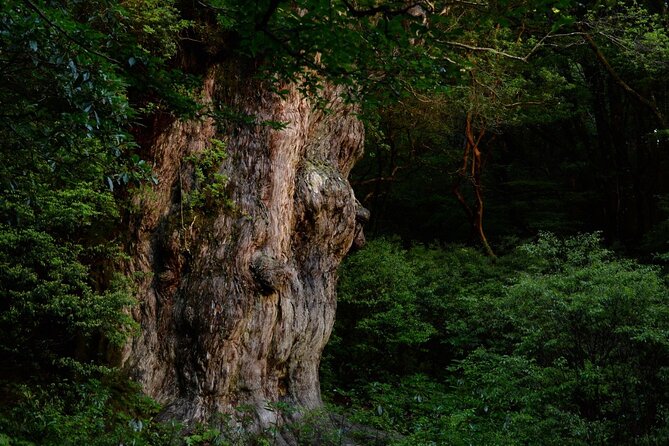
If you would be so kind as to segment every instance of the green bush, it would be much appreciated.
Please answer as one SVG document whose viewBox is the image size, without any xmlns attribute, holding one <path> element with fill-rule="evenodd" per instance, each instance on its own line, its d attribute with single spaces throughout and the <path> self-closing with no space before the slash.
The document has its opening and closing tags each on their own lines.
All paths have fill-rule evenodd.
<svg viewBox="0 0 669 446">
<path fill-rule="evenodd" d="M 337 342 L 329 352 L 329 360 L 340 364 L 324 376 L 351 400 L 355 419 L 404 436 L 397 444 L 409 445 L 430 444 L 572 444 L 576 445 L 617 444 L 663 444 L 668 434 L 667 404 L 669 392 L 669 288 L 660 268 L 617 257 L 600 245 L 599 235 L 583 235 L 564 240 L 543 233 L 537 242 L 522 246 L 494 264 L 472 251 L 456 247 L 445 249 L 416 247 L 403 251 L 396 242 L 376 241 L 348 261 L 342 271 L 343 318 L 336 327 Z M 376 316 L 361 309 L 366 302 L 391 306 L 387 299 L 399 298 L 398 307 L 411 309 L 407 315 L 398 314 L 395 325 L 390 318 L 372 341 L 376 351 L 392 350 L 398 344 L 407 347 L 403 357 L 433 365 L 421 368 L 417 363 L 399 365 L 373 357 L 362 363 L 371 369 L 386 367 L 355 380 L 336 371 L 352 369 L 362 358 L 356 354 L 346 358 L 344 346 L 354 352 L 363 351 L 369 338 L 341 328 L 367 326 L 363 321 Z M 402 326 L 415 319 L 417 324 L 431 327 L 429 335 L 412 344 L 404 343 Z M 383 284 L 399 284 L 403 294 L 397 295 L 384 291 Z"/>
<path fill-rule="evenodd" d="M 129 384 L 124 378 L 109 373 L 102 382 L 94 379 L 83 382 L 64 381 L 47 385 L 24 385 L 15 389 L 16 404 L 0 412 L 0 431 L 6 433 L 5 437 L 8 445 L 17 446 L 117 446 L 121 444 L 139 446 L 176 446 L 182 444 L 181 425 L 154 422 L 152 418 L 160 408 L 157 404 L 140 393 L 138 386 Z"/>
</svg>

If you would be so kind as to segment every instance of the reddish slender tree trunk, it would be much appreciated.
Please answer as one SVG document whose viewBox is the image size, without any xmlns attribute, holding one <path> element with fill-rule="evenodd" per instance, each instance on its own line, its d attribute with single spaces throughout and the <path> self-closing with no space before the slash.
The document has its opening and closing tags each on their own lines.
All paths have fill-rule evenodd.
<svg viewBox="0 0 669 446">
<path fill-rule="evenodd" d="M 480 129 L 478 137 L 475 137 L 472 125 L 472 115 L 470 111 L 466 116 L 465 139 L 465 145 L 462 164 L 457 173 L 458 175 L 452 187 L 452 191 L 458 201 L 462 206 L 466 214 L 471 226 L 473 236 L 478 239 L 488 256 L 494 258 L 496 257 L 486 237 L 483 224 L 483 215 L 484 207 L 482 177 L 484 162 L 484 157 L 479 147 L 485 133 L 484 129 Z M 463 181 L 470 182 L 474 196 L 474 207 L 469 205 L 460 188 Z"/>
</svg>

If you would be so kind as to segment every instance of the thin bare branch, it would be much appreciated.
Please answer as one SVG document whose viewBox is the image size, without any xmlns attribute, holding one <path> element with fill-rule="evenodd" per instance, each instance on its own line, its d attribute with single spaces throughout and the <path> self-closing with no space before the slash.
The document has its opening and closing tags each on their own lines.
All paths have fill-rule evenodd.
<svg viewBox="0 0 669 446">
<path fill-rule="evenodd" d="M 586 33 L 580 32 L 576 32 L 555 34 L 550 32 L 545 35 L 532 47 L 528 53 L 522 56 L 513 54 L 490 47 L 479 46 L 453 41 L 441 41 L 441 43 L 458 48 L 479 52 L 486 52 L 510 59 L 519 61 L 525 63 L 543 47 L 547 45 L 546 41 L 550 39 L 554 39 L 575 36 L 582 36 Z"/>
<path fill-rule="evenodd" d="M 655 103 L 641 95 L 622 79 L 620 76 L 610 64 L 605 56 L 590 34 L 585 32 L 584 37 L 599 61 L 616 83 L 625 91 L 651 110 L 662 126 L 665 126 L 665 119 Z"/>
<path fill-rule="evenodd" d="M 520 102 L 506 103 L 501 103 L 502 106 L 506 108 L 513 108 L 525 106 L 538 105 L 545 105 L 545 102 L 541 101 L 518 101 Z"/>
<path fill-rule="evenodd" d="M 385 16 L 390 17 L 407 14 L 413 8 L 422 6 L 422 2 L 416 2 L 397 9 L 393 9 L 389 6 L 385 4 L 366 9 L 357 9 L 354 4 L 347 0 L 341 0 L 348 10 L 349 13 L 354 17 L 366 17 L 375 16 L 381 14 Z"/>
<path fill-rule="evenodd" d="M 487 52 L 507 58 L 517 60 L 523 62 L 527 62 L 527 56 L 519 56 L 504 52 L 491 47 L 483 47 L 452 41 L 443 41 L 442 43 L 455 47 L 472 51 L 481 52 Z"/>
</svg>

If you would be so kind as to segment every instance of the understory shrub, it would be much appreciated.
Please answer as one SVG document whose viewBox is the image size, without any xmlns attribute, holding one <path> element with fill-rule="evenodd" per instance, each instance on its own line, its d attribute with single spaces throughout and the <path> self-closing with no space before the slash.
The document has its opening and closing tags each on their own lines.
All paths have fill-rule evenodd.
<svg viewBox="0 0 669 446">
<path fill-rule="evenodd" d="M 403 435 L 397 444 L 489 444 L 493 445 L 540 444 L 604 445 L 609 444 L 664 444 L 669 437 L 667 405 L 669 398 L 669 291 L 666 278 L 658 267 L 618 257 L 602 247 L 597 233 L 564 239 L 543 233 L 536 242 L 523 245 L 494 263 L 474 251 L 459 247 L 413 247 L 405 250 L 395 241 L 377 240 L 348 260 L 342 269 L 340 311 L 333 345 L 328 347 L 323 376 L 333 400 L 348 403 L 355 419 Z M 380 312 L 392 312 L 395 317 L 384 319 L 384 325 L 373 325 Z M 420 336 L 407 337 L 407 325 L 423 328 Z M 373 336 L 362 336 L 370 326 L 378 327 Z M 388 285 L 399 284 L 400 294 L 393 294 Z M 362 352 L 371 351 L 376 353 L 366 358 Z M 399 346 L 403 356 L 396 362 Z"/>
</svg>

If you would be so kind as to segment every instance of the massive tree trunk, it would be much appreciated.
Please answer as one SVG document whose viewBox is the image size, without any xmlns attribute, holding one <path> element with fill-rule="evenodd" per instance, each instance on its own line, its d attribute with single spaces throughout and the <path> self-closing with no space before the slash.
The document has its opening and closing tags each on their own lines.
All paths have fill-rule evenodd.
<svg viewBox="0 0 669 446">
<path fill-rule="evenodd" d="M 148 394 L 166 406 L 164 415 L 186 421 L 205 421 L 216 412 L 229 412 L 240 403 L 255 407 L 259 427 L 275 424 L 277 414 L 265 408 L 269 402 L 282 401 L 309 409 L 321 405 L 318 371 L 321 353 L 332 330 L 336 304 L 335 288 L 337 267 L 356 239 L 361 239 L 360 222 L 364 217 L 346 177 L 362 150 L 363 128 L 352 107 L 341 99 L 339 88 L 327 86 L 322 94 L 328 104 L 326 108 L 318 108 L 293 85 L 280 86 L 288 92 L 280 96 L 238 68 L 218 64 L 209 68 L 204 76 L 203 101 L 215 108 L 220 104 L 254 118 L 256 123 L 218 126 L 212 118 L 166 123 L 144 146 L 161 182 L 150 191 L 138 194 L 134 203 L 139 210 L 131 224 L 134 229 L 128 272 L 137 276 L 139 304 L 133 313 L 142 330 L 123 351 L 122 363 Z M 194 161 L 211 147 L 213 137 L 226 142 L 228 154 L 216 171 L 228 177 L 223 198 L 209 200 L 204 207 L 191 209 L 188 200 L 201 185 L 194 179 Z M 265 124 L 269 121 L 285 123 L 285 129 Z"/>
</svg>

